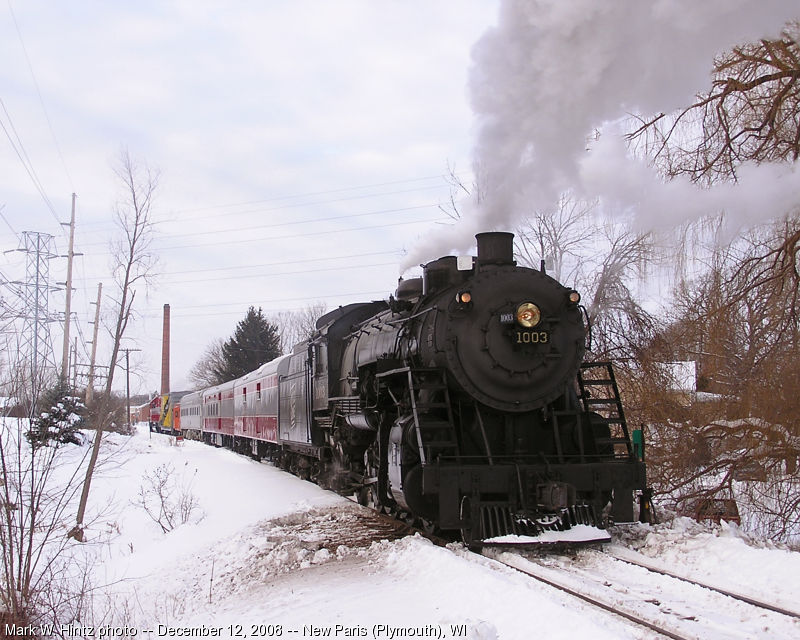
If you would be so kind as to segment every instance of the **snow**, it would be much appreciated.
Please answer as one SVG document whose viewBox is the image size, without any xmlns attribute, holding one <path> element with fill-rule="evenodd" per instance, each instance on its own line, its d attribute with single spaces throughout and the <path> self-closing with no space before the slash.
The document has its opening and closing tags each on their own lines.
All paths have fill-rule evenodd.
<svg viewBox="0 0 800 640">
<path fill-rule="evenodd" d="M 86 532 L 91 543 L 83 546 L 94 559 L 94 623 L 123 627 L 143 638 L 199 636 L 245 637 L 458 637 L 478 639 L 546 637 L 550 640 L 648 638 L 655 636 L 486 558 L 453 544 L 443 549 L 418 536 L 394 540 L 372 539 L 359 531 L 360 506 L 264 463 L 198 443 L 150 433 L 142 424 L 132 437 L 106 434 L 102 451 L 113 454 L 93 484 L 90 508 L 105 507 L 104 518 Z M 670 525 L 619 527 L 608 550 L 643 556 L 651 563 L 796 609 L 800 600 L 800 553 L 750 539 L 733 525 L 716 528 L 680 518 Z M 162 465 L 172 470 L 175 482 L 196 497 L 197 505 L 184 523 L 165 534 L 137 503 L 144 478 Z M 83 448 L 72 447 L 77 460 Z"/>
<path fill-rule="evenodd" d="M 537 537 L 514 535 L 506 535 L 488 539 L 487 538 L 486 543 L 493 544 L 500 544 L 509 545 L 518 544 L 574 542 L 606 542 L 610 540 L 610 536 L 608 532 L 593 526 L 583 525 L 576 525 L 565 531 L 544 531 Z"/>
<path fill-rule="evenodd" d="M 622 557 L 644 557 L 650 565 L 686 576 L 694 576 L 702 582 L 736 593 L 741 593 L 789 610 L 800 611 L 800 553 L 783 548 L 764 540 L 751 539 L 735 524 L 723 522 L 719 527 L 710 528 L 686 517 L 680 517 L 668 525 L 649 527 L 638 525 L 627 534 L 639 538 L 627 541 L 629 546 L 611 545 L 610 551 Z"/>
</svg>

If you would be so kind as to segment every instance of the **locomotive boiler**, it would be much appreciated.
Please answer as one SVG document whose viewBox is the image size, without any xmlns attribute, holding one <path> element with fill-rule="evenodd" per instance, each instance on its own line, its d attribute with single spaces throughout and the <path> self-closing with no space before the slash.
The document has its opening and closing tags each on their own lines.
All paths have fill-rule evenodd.
<svg viewBox="0 0 800 640">
<path fill-rule="evenodd" d="M 459 531 L 468 543 L 510 534 L 533 535 L 547 529 L 564 529 L 576 524 L 601 525 L 605 516 L 617 521 L 633 521 L 634 491 L 646 489 L 642 449 L 632 443 L 610 362 L 584 362 L 587 332 L 579 294 L 540 270 L 517 266 L 513 258 L 513 233 L 478 233 L 477 256 L 444 257 L 424 265 L 422 278 L 402 279 L 390 300 L 351 304 L 331 311 L 317 321 L 317 330 L 308 342 L 241 379 L 196 394 L 199 431 L 206 440 L 261 455 L 272 452 L 284 467 L 345 494 L 356 494 L 362 503 L 412 517 L 431 527 Z"/>
</svg>

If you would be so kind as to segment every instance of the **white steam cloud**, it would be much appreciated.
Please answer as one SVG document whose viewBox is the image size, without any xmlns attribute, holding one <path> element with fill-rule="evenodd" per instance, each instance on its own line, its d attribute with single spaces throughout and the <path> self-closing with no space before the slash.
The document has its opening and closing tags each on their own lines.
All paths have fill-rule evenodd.
<svg viewBox="0 0 800 640">
<path fill-rule="evenodd" d="M 800 167 L 795 163 L 765 164 L 746 163 L 737 170 L 738 184 L 720 184 L 710 189 L 700 189 L 685 176 L 679 176 L 665 183 L 656 172 L 642 161 L 630 157 L 621 136 L 603 136 L 579 164 L 579 184 L 587 193 L 600 194 L 606 206 L 635 211 L 635 224 L 643 230 L 669 229 L 685 221 L 693 220 L 714 212 L 725 210 L 729 239 L 742 228 L 785 212 L 800 203 Z"/>
<path fill-rule="evenodd" d="M 771 215 L 780 207 L 797 201 L 800 172 L 791 167 L 750 167 L 743 170 L 739 186 L 721 186 L 705 192 L 682 180 L 664 185 L 651 169 L 627 156 L 623 142 L 607 131 L 588 153 L 587 140 L 593 133 L 631 112 L 647 114 L 668 111 L 688 104 L 696 93 L 708 87 L 714 54 L 741 43 L 778 35 L 786 21 L 800 16 L 796 0 L 613 0 L 501 0 L 498 25 L 488 30 L 474 47 L 469 90 L 479 129 L 474 151 L 474 170 L 483 188 L 482 203 L 468 203 L 460 222 L 425 240 L 406 259 L 404 268 L 447 253 L 472 248 L 476 231 L 513 229 L 520 218 L 534 210 L 554 204 L 560 192 L 571 189 L 634 209 L 641 224 L 671 224 L 724 208 L 737 224 Z M 765 204 L 766 196 L 775 195 L 775 202 Z"/>
</svg>

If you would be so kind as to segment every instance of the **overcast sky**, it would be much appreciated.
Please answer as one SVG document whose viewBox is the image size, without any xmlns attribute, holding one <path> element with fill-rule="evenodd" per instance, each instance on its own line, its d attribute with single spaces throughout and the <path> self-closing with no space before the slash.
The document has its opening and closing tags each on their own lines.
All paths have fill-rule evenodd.
<svg viewBox="0 0 800 640">
<path fill-rule="evenodd" d="M 188 387 L 188 371 L 214 339 L 229 337 L 251 304 L 270 314 L 322 301 L 329 307 L 388 296 L 402 270 L 448 253 L 471 251 L 475 231 L 513 230 L 521 217 L 550 204 L 565 188 L 602 201 L 604 210 L 634 215 L 642 228 L 665 227 L 724 209 L 735 228 L 780 215 L 799 203 L 800 169 L 795 165 L 742 167 L 739 185 L 721 185 L 701 194 L 688 180 L 665 183 L 645 162 L 627 153 L 619 124 L 630 112 L 647 114 L 677 108 L 708 88 L 714 53 L 740 43 L 778 36 L 787 19 L 798 18 L 797 0 L 614 0 L 357 0 L 273 2 L 46 2 L 10 0 L 0 10 L 0 185 L 0 249 L 15 250 L 23 230 L 53 234 L 56 253 L 64 254 L 71 193 L 78 193 L 75 300 L 83 364 L 98 282 L 104 282 L 105 310 L 112 291 L 107 243 L 115 232 L 111 212 L 120 188 L 111 170 L 122 148 L 162 173 L 154 209 L 158 265 L 152 288 L 137 290 L 138 319 L 129 331 L 126 346 L 134 348 L 132 389 L 143 393 L 160 388 L 161 312 L 166 302 L 172 310 L 172 390 Z M 448 169 L 471 185 L 473 165 L 479 167 L 485 198 L 479 207 L 459 201 L 464 220 L 456 225 L 441 209 L 451 198 Z M 26 276 L 23 254 L 0 253 L 0 277 L 16 281 Z M 66 260 L 52 261 L 52 281 L 65 280 Z M 52 294 L 50 311 L 63 310 L 63 293 Z M 61 330 L 53 325 L 53 343 L 60 362 Z"/>
<path fill-rule="evenodd" d="M 150 289 L 137 291 L 136 308 L 141 315 L 129 332 L 125 345 L 143 350 L 132 354 L 132 392 L 149 392 L 160 387 L 161 315 L 165 302 L 172 310 L 172 390 L 188 387 L 187 372 L 213 338 L 228 338 L 250 304 L 270 312 L 324 300 L 329 306 L 384 297 L 395 288 L 403 252 L 447 218 L 438 207 L 449 200 L 450 188 L 444 177 L 450 165 L 468 180 L 474 125 L 466 90 L 471 47 L 496 18 L 497 2 L 490 0 L 413 1 L 165 2 L 108 3 L 79 0 L 70 3 L 11 0 L 0 7 L 0 124 L 0 214 L 0 249 L 18 249 L 22 231 L 52 234 L 55 252 L 65 254 L 71 194 L 77 192 L 76 258 L 74 307 L 81 341 L 90 339 L 98 281 L 104 284 L 104 311 L 113 292 L 107 240 L 115 233 L 111 212 L 120 190 L 111 169 L 122 147 L 162 173 L 155 204 L 157 275 Z M 14 251 L 0 256 L 0 273 L 7 280 L 25 279 L 24 255 Z M 51 281 L 65 281 L 66 259 L 51 261 Z M 61 328 L 54 324 L 51 333 L 58 363 L 61 355 Z M 51 294 L 50 312 L 63 311 L 64 293 Z M 118 370 L 116 388 L 124 388 L 124 371 Z M 79 362 L 89 362 L 83 346 L 79 346 Z M 107 354 L 108 340 L 100 336 L 101 353 Z"/>
</svg>

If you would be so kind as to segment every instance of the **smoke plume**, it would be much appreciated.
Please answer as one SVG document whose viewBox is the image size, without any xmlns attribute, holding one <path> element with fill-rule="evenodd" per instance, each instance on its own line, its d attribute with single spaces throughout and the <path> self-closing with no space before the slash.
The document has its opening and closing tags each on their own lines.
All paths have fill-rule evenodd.
<svg viewBox="0 0 800 640">
<path fill-rule="evenodd" d="M 797 199 L 800 172 L 792 167 L 746 167 L 737 186 L 720 186 L 705 192 L 683 180 L 664 184 L 649 167 L 629 156 L 613 124 L 629 113 L 667 112 L 690 103 L 695 95 L 709 86 L 714 55 L 739 43 L 778 36 L 786 21 L 800 15 L 795 1 L 781 0 L 616 0 L 610 3 L 593 0 L 501 0 L 498 21 L 474 46 L 469 91 L 478 129 L 472 167 L 481 185 L 481 201 L 465 203 L 460 222 L 425 240 L 408 256 L 405 267 L 451 252 L 470 249 L 476 231 L 513 229 L 522 216 L 555 203 L 560 192 L 571 189 L 633 211 L 641 224 L 674 224 L 724 207 L 738 224 L 776 213 L 776 208 Z M 587 143 L 596 131 L 604 132 L 597 142 Z M 770 193 L 776 196 L 775 203 L 763 203 Z"/>
</svg>

